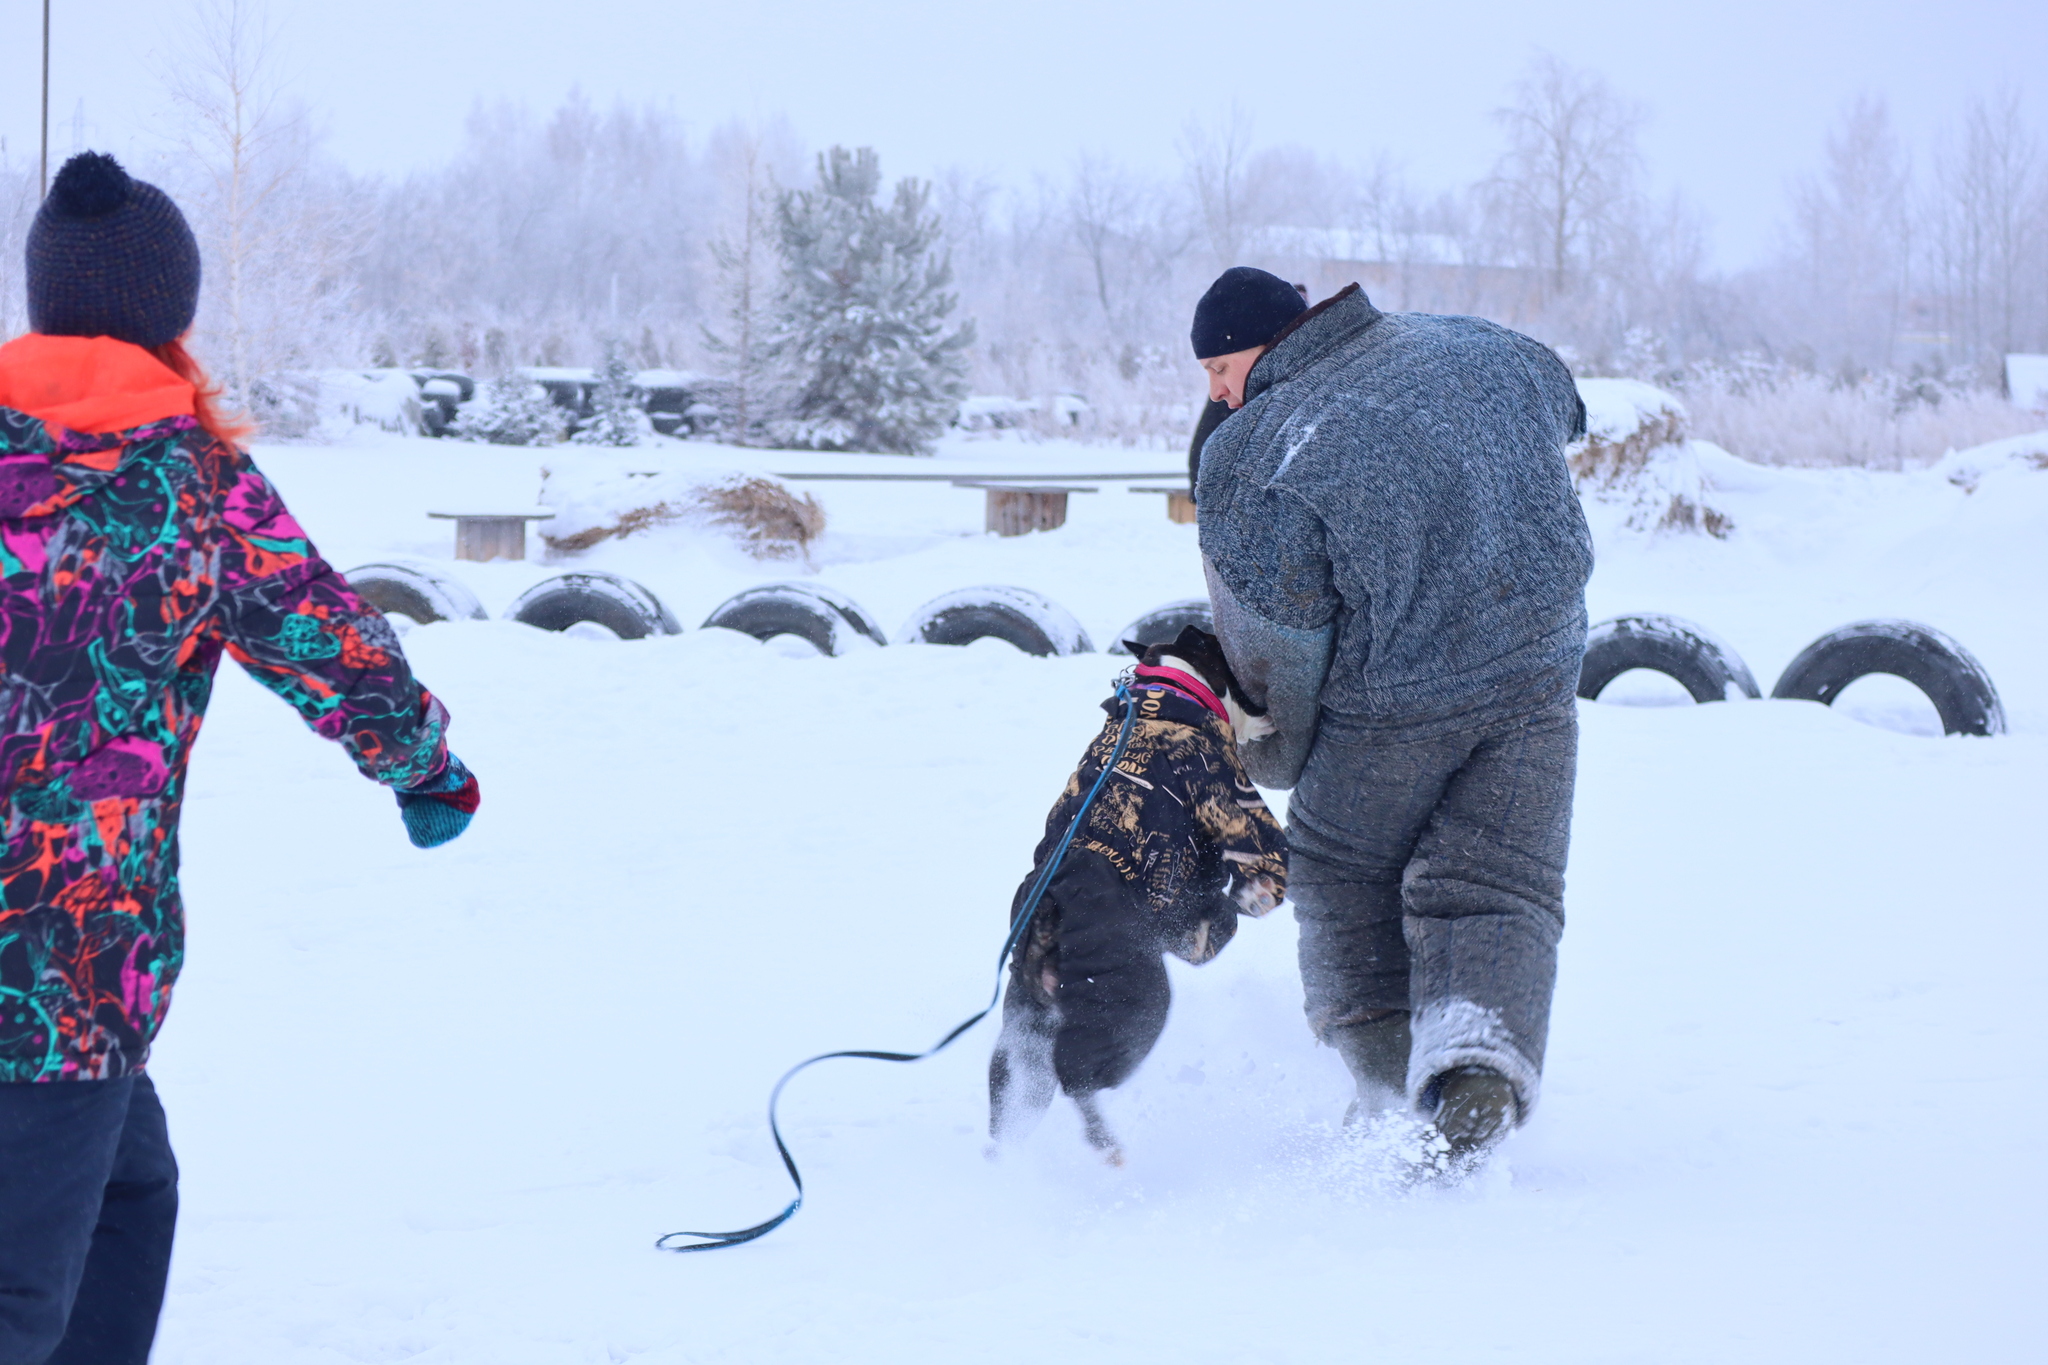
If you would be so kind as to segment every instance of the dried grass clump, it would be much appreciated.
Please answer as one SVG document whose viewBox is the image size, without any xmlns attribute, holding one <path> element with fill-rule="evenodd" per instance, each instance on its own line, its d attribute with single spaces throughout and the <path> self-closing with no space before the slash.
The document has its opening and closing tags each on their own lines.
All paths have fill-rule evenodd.
<svg viewBox="0 0 2048 1365">
<path fill-rule="evenodd" d="M 1632 485 L 1648 467 L 1650 453 L 1662 446 L 1678 444 L 1687 438 L 1685 413 L 1669 405 L 1651 413 L 1644 413 L 1639 423 L 1619 437 L 1591 429 L 1584 440 L 1568 452 L 1568 462 L 1575 482 L 1581 489 L 1612 490 Z"/>
<path fill-rule="evenodd" d="M 735 476 L 699 490 L 710 523 L 728 532 L 757 559 L 807 558 L 810 546 L 824 530 L 826 514 L 811 494 L 798 495 L 779 481 L 759 477 Z"/>
<path fill-rule="evenodd" d="M 541 536 L 551 554 L 572 554 L 590 549 L 606 540 L 621 539 L 649 530 L 674 525 L 697 525 L 724 532 L 757 560 L 808 559 L 810 546 L 825 529 L 825 511 L 810 494 L 799 495 L 777 480 L 756 476 L 734 475 L 690 488 L 687 493 L 622 510 L 607 520 L 567 534 Z"/>
<path fill-rule="evenodd" d="M 1703 504 L 1682 494 L 1677 494 L 1671 498 L 1655 529 L 1662 531 L 1700 531 L 1718 539 L 1726 539 L 1735 527 L 1732 519 L 1718 509 Z"/>
<path fill-rule="evenodd" d="M 1628 507 L 1626 526 L 1637 531 L 1702 533 L 1725 540 L 1735 528 L 1731 518 L 1707 502 L 1707 486 L 1690 436 L 1686 408 L 1668 393 L 1640 381 L 1621 379 L 1582 379 L 1578 384 L 1587 409 L 1587 436 L 1566 452 L 1575 487 L 1585 496 Z"/>
</svg>

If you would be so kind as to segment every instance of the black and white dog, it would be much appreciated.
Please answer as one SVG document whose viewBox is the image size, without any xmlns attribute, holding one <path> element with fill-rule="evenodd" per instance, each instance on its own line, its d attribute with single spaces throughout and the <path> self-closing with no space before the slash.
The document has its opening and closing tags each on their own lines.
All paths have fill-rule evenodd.
<svg viewBox="0 0 2048 1365">
<path fill-rule="evenodd" d="M 1063 856 L 1012 959 L 1001 1030 L 990 1065 L 990 1134 L 998 1144 L 1034 1127 L 1059 1091 L 1072 1097 L 1081 1111 L 1088 1141 L 1116 1165 L 1123 1158 L 1100 1113 L 1096 1095 L 1125 1081 L 1149 1053 L 1163 1029 L 1170 1001 L 1164 952 L 1198 965 L 1213 958 L 1234 934 L 1239 913 L 1261 916 L 1285 898 L 1285 836 L 1241 766 L 1235 743 L 1271 732 L 1263 714 L 1244 697 L 1214 635 L 1190 626 L 1168 645 L 1125 645 L 1138 659 L 1127 687 L 1137 713 L 1125 751 Z M 1109 715 L 1051 812 L 1029 875 L 1013 900 L 1012 921 L 1047 859 L 1061 855 L 1060 842 L 1115 747 L 1124 717 L 1123 704 L 1115 696 L 1103 704 Z"/>
</svg>

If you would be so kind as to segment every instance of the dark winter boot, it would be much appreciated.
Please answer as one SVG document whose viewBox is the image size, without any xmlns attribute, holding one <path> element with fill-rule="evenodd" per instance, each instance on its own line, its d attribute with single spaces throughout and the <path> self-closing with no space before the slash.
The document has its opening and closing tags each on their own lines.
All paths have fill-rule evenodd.
<svg viewBox="0 0 2048 1365">
<path fill-rule="evenodd" d="M 1519 1107 L 1512 1084 L 1500 1074 L 1483 1066 L 1464 1066 L 1446 1073 L 1436 1081 L 1437 1100 L 1434 1125 L 1449 1145 L 1453 1160 L 1484 1152 L 1507 1134 L 1519 1119 Z"/>
<path fill-rule="evenodd" d="M 1339 1052 L 1356 1080 L 1358 1093 L 1344 1116 L 1347 1126 L 1363 1121 L 1376 1112 L 1398 1106 L 1405 1095 L 1411 1041 L 1410 1012 L 1390 1009 L 1364 1021 L 1332 1027 L 1325 1031 L 1325 1039 Z"/>
</svg>

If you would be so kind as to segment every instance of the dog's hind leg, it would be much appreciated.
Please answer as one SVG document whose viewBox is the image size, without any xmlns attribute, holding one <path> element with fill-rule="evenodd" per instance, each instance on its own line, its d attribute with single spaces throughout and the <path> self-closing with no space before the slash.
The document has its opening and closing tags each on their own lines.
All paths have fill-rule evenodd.
<svg viewBox="0 0 2048 1365">
<path fill-rule="evenodd" d="M 1122 1167 L 1126 1161 L 1120 1145 L 1109 1129 L 1100 1111 L 1097 1092 L 1087 1092 L 1072 1096 L 1084 1122 L 1084 1135 L 1091 1146 L 1103 1154 L 1105 1161 L 1111 1166 Z"/>
<path fill-rule="evenodd" d="M 989 1064 L 989 1135 L 995 1145 L 1022 1138 L 1035 1128 L 1050 1106 L 1059 1086 L 1053 1068 L 1053 1050 L 1058 1024 L 1058 1007 L 1037 998 L 1029 984 L 1014 975 L 1004 1001 L 1004 1020 Z"/>
</svg>

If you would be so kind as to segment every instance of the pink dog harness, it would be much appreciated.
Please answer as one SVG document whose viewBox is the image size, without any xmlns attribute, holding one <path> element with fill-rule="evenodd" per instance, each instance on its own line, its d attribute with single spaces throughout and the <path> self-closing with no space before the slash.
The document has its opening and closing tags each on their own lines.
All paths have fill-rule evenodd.
<svg viewBox="0 0 2048 1365">
<path fill-rule="evenodd" d="M 1198 679 L 1184 671 L 1160 666 L 1141 665 L 1134 669 L 1134 677 L 1179 691 L 1227 722 L 1229 718 L 1227 710 L 1219 698 Z"/>
</svg>

